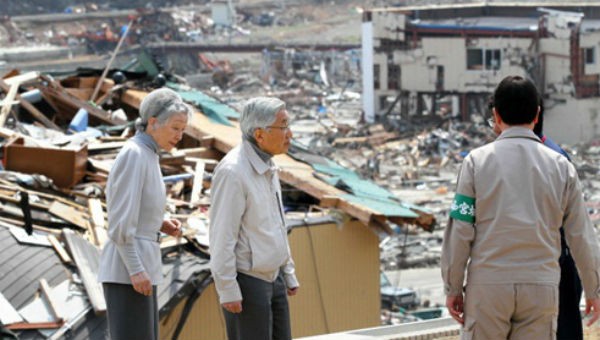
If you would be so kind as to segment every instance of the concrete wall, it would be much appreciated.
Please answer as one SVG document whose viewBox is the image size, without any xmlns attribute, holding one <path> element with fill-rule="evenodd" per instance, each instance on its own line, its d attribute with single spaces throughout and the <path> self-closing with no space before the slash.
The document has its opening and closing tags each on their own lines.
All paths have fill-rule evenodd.
<svg viewBox="0 0 600 340">
<path fill-rule="evenodd" d="M 588 32 L 581 34 L 580 41 L 580 48 L 590 48 L 594 50 L 595 58 L 595 62 L 592 64 L 585 64 L 584 71 L 586 75 L 595 74 L 600 74 L 600 64 L 599 60 L 600 56 L 600 32 Z"/>
<path fill-rule="evenodd" d="M 544 132 L 556 142 L 572 144 L 584 141 L 588 141 L 596 139 L 600 137 L 600 98 L 582 99 L 576 100 L 573 98 L 569 97 L 565 99 L 565 103 L 553 105 L 552 99 L 546 101 L 546 106 L 544 122 Z"/>
<path fill-rule="evenodd" d="M 402 88 L 413 91 L 432 92 L 436 90 L 437 72 L 437 66 L 443 66 L 444 70 L 443 91 L 468 92 L 491 92 L 500 80 L 507 75 L 524 75 L 525 71 L 520 64 L 523 56 L 527 56 L 531 40 L 515 38 L 511 39 L 499 39 L 483 38 L 466 40 L 458 37 L 456 38 L 423 38 L 421 47 L 411 51 L 394 51 L 394 62 L 400 63 L 402 71 Z M 467 52 L 468 48 L 481 49 L 501 49 L 501 64 L 499 70 L 468 70 L 467 65 Z"/>
<path fill-rule="evenodd" d="M 540 40 L 540 57 L 545 65 L 544 75 L 545 81 L 545 88 L 540 90 L 547 94 L 561 94 L 570 96 L 573 91 L 571 79 L 570 62 L 570 43 L 568 39 L 561 39 L 546 38 Z"/>
<path fill-rule="evenodd" d="M 406 16 L 402 14 L 398 13 L 383 11 L 372 12 L 372 21 L 374 26 L 374 30 L 373 34 L 376 39 L 388 39 L 401 41 L 405 41 L 405 36 L 404 31 L 406 23 Z"/>
</svg>

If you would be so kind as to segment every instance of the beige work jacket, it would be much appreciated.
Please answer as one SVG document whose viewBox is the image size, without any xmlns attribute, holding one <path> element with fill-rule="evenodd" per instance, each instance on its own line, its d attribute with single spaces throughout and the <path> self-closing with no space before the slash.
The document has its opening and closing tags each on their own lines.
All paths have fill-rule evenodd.
<svg viewBox="0 0 600 340">
<path fill-rule="evenodd" d="M 467 267 L 467 284 L 535 283 L 557 285 L 560 277 L 559 258 L 561 249 L 559 227 L 564 226 L 566 238 L 579 271 L 587 298 L 598 298 L 600 286 L 600 251 L 595 231 L 584 206 L 581 185 L 574 167 L 565 157 L 543 145 L 531 130 L 523 127 L 511 127 L 503 132 L 495 141 L 472 151 L 464 160 L 459 174 L 457 188 L 443 242 L 441 265 L 446 295 L 453 296 L 462 294 L 465 272 Z"/>
</svg>

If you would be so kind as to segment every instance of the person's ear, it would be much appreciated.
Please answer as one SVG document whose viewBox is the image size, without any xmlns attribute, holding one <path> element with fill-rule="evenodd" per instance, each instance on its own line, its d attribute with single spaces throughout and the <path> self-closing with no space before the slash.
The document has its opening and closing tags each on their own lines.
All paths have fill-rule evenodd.
<svg viewBox="0 0 600 340">
<path fill-rule="evenodd" d="M 536 123 L 537 125 L 538 119 L 539 121 L 540 111 L 541 111 L 540 106 L 537 106 L 537 112 L 533 121 L 534 126 Z"/>
<path fill-rule="evenodd" d="M 263 140 L 264 139 L 263 134 L 263 129 L 259 128 L 256 128 L 253 133 L 253 136 L 257 144 Z"/>
<path fill-rule="evenodd" d="M 158 121 L 156 117 L 150 117 L 147 124 L 147 130 L 149 127 L 153 131 L 157 129 L 157 125 Z"/>
<path fill-rule="evenodd" d="M 502 120 L 495 106 L 492 110 L 493 114 L 496 124 L 500 125 L 499 124 L 503 121 Z"/>
</svg>

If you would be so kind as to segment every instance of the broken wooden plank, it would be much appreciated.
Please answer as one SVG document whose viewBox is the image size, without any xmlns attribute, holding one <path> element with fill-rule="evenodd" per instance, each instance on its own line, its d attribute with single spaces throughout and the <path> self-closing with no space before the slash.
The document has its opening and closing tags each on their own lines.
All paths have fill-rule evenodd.
<svg viewBox="0 0 600 340">
<path fill-rule="evenodd" d="M 336 208 L 338 205 L 340 201 L 340 198 L 338 197 L 325 195 L 320 199 L 320 203 L 318 204 L 322 207 L 329 208 Z"/>
<path fill-rule="evenodd" d="M 39 280 L 41 292 L 43 297 L 45 298 L 55 322 L 64 322 L 64 319 L 59 312 L 57 304 L 52 295 L 52 292 L 46 280 L 43 278 Z"/>
<path fill-rule="evenodd" d="M 0 192 L 0 201 L 9 202 L 17 204 L 21 203 L 20 202 L 20 200 L 16 198 L 11 196 L 7 196 L 4 192 Z M 35 202 L 29 202 L 30 206 L 36 208 L 44 210 L 48 210 L 49 206 L 49 205 L 41 203 Z"/>
<path fill-rule="evenodd" d="M 185 164 L 196 167 L 194 166 L 198 163 L 196 162 L 201 162 L 204 164 L 204 168 L 209 171 L 213 171 L 216 166 L 218 165 L 219 161 L 214 159 L 198 158 L 192 157 L 186 157 L 186 161 Z"/>
<path fill-rule="evenodd" d="M 185 160 L 186 157 L 184 153 L 177 151 L 161 154 L 160 159 L 160 164 L 163 165 L 180 166 L 184 164 Z"/>
<path fill-rule="evenodd" d="M 55 329 L 59 328 L 63 326 L 65 322 L 64 323 L 64 319 L 62 322 L 45 322 L 33 323 L 21 322 L 8 325 L 5 325 L 5 329 L 6 328 L 10 330 L 17 330 L 40 329 Z"/>
<path fill-rule="evenodd" d="M 98 246 L 104 245 L 108 239 L 108 235 L 105 226 L 105 222 L 104 213 L 102 208 L 102 204 L 100 200 L 96 198 L 88 199 L 88 207 L 90 214 L 93 227 L 93 236 L 94 244 Z"/>
<path fill-rule="evenodd" d="M 0 126 L 4 126 L 6 120 L 8 116 L 11 111 L 14 104 L 14 100 L 17 94 L 18 89 L 19 87 L 19 83 L 12 84 L 7 94 L 3 100 L 3 104 L 1 109 L 0 112 Z"/>
<path fill-rule="evenodd" d="M 88 144 L 88 150 L 89 152 L 96 151 L 101 151 L 113 149 L 121 149 L 126 142 L 124 141 L 114 141 L 116 142 L 96 143 Z"/>
<path fill-rule="evenodd" d="M 72 207 L 58 201 L 55 201 L 50 205 L 49 212 L 85 230 L 89 230 L 89 216 L 86 214 Z"/>
<path fill-rule="evenodd" d="M 12 226 L 21 227 L 19 228 L 24 228 L 24 225 L 23 221 L 2 216 L 0 216 L 0 225 L 6 224 Z M 60 235 L 62 231 L 54 229 L 42 226 L 35 224 L 33 224 L 33 229 L 56 235 Z"/>
<path fill-rule="evenodd" d="M 363 143 L 367 142 L 368 138 L 366 137 L 339 137 L 341 138 L 337 138 L 332 142 L 332 146 L 336 146 L 345 144 L 354 143 Z"/>
<path fill-rule="evenodd" d="M 22 99 L 17 93 L 16 97 L 22 107 L 26 109 L 32 116 L 38 120 L 45 126 L 60 131 L 61 129 L 49 119 L 41 112 L 37 108 L 27 101 Z M 10 90 L 9 85 L 5 83 L 1 78 L 0 81 L 0 89 L 8 92 Z"/>
<path fill-rule="evenodd" d="M 85 109 L 90 115 L 90 116 L 99 120 L 104 123 L 111 125 L 126 124 L 127 122 L 120 119 L 111 119 L 110 114 L 104 110 L 91 104 L 84 100 L 80 99 L 64 90 L 64 88 L 57 81 L 47 77 L 40 76 L 49 83 L 47 86 L 39 88 L 47 99 L 54 102 L 55 105 L 63 108 L 68 111 L 73 115 L 81 108 Z"/>
<path fill-rule="evenodd" d="M 50 234 L 49 236 L 48 234 L 48 239 L 51 244 L 61 259 L 63 263 L 68 264 L 72 264 L 72 260 L 67 252 L 62 245 L 58 240 L 55 235 Z"/>
<path fill-rule="evenodd" d="M 203 186 L 203 182 L 204 174 L 205 164 L 202 160 L 198 160 L 195 167 L 194 171 L 194 175 L 191 194 L 190 197 L 190 205 L 192 205 L 200 199 L 200 194 L 202 190 Z"/>
<path fill-rule="evenodd" d="M 96 247 L 71 230 L 65 228 L 63 232 L 68 248 L 77 266 L 89 298 L 96 314 L 99 315 L 106 313 L 106 305 L 101 284 L 97 280 L 97 276 L 100 258 L 100 250 Z"/>
<path fill-rule="evenodd" d="M 202 158 L 219 160 L 225 155 L 217 150 L 207 147 L 198 147 L 196 148 L 191 148 L 181 149 L 177 151 L 184 153 L 186 157 Z"/>
</svg>

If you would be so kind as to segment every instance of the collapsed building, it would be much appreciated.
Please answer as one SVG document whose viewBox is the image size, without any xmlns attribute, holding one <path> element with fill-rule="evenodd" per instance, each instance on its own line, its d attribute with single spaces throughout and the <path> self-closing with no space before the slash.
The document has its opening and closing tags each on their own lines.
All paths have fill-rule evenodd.
<svg viewBox="0 0 600 340">
<path fill-rule="evenodd" d="M 0 132 L 4 170 L 0 172 L 0 241 L 3 245 L 0 271 L 6 274 L 0 281 L 0 319 L 3 331 L 11 330 L 23 339 L 46 338 L 104 339 L 106 330 L 104 297 L 96 276 L 100 250 L 106 239 L 106 210 L 103 189 L 115 156 L 132 132 L 132 123 L 143 97 L 155 86 L 156 65 L 139 63 L 126 70 L 110 71 L 107 79 L 97 70 L 87 70 L 56 78 L 36 72 L 21 73 L 15 70 L 5 73 L 0 81 L 0 92 L 3 96 L 0 118 Z M 290 300 L 295 337 L 306 336 L 380 325 L 380 275 L 379 243 L 381 235 L 391 235 L 397 225 L 432 230 L 436 224 L 435 216 L 420 207 L 403 202 L 393 194 L 334 162 L 296 144 L 288 154 L 275 157 L 282 183 L 290 235 L 290 244 L 303 285 L 303 298 Z M 176 151 L 162 154 L 160 161 L 169 198 L 167 212 L 183 221 L 186 231 L 183 238 L 162 237 L 161 244 L 165 282 L 159 289 L 160 339 L 220 339 L 225 337 L 221 311 L 208 267 L 210 248 L 208 243 L 211 175 L 218 160 L 242 140 L 237 124 L 238 112 L 214 97 L 176 82 L 176 77 L 169 77 L 166 84 L 197 109 Z M 118 73 L 125 73 L 128 80 L 115 84 Z"/>
<path fill-rule="evenodd" d="M 600 4 L 580 1 L 556 2 L 477 2 L 479 3 L 411 6 L 368 10 L 363 13 L 362 35 L 363 85 L 363 109 L 368 120 L 405 121 L 412 117 L 429 116 L 456 117 L 466 121 L 477 115 L 488 117 L 487 100 L 499 81 L 508 75 L 521 75 L 534 80 L 544 99 L 546 110 L 545 126 L 547 133 L 560 142 L 572 143 L 592 140 L 600 135 L 597 107 L 600 103 L 600 61 L 598 56 L 600 45 Z"/>
</svg>

